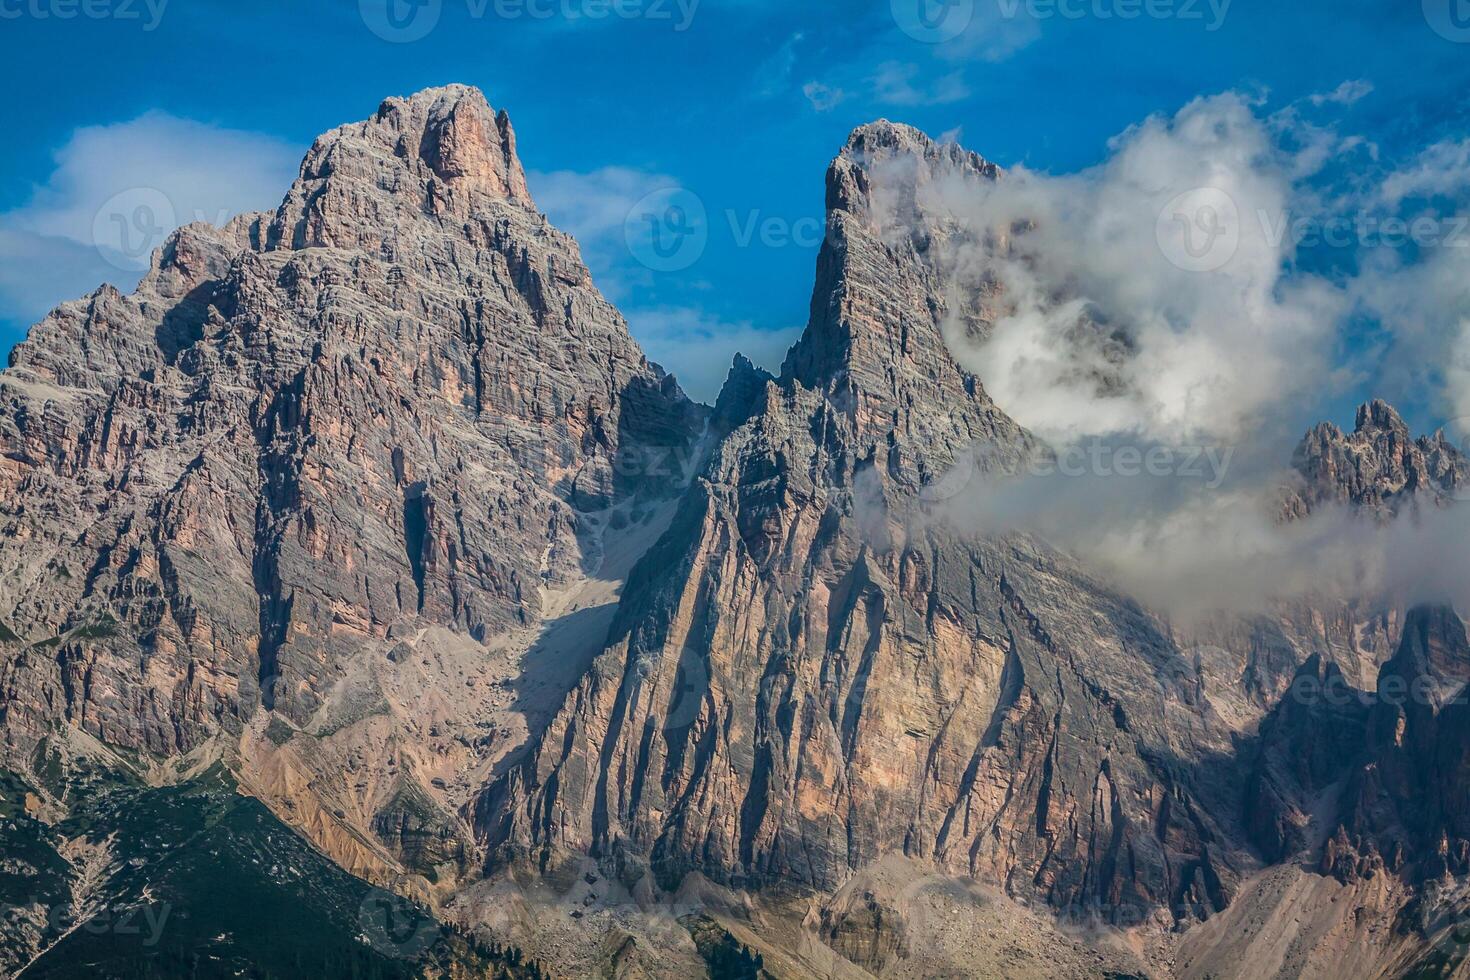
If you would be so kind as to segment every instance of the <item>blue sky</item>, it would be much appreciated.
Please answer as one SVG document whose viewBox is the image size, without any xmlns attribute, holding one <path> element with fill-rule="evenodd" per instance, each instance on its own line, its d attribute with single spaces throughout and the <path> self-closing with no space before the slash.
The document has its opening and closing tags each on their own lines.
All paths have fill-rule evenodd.
<svg viewBox="0 0 1470 980">
<path fill-rule="evenodd" d="M 161 188 L 178 210 L 212 216 L 277 204 L 305 147 L 321 130 L 369 115 L 382 98 L 445 82 L 471 82 L 512 115 L 536 198 L 557 223 L 579 235 L 594 273 L 654 356 L 677 361 L 704 397 L 738 345 L 770 364 L 806 319 L 816 247 L 810 224 L 821 217 L 824 169 L 853 126 L 883 116 L 951 137 L 1004 166 L 1065 175 L 1101 165 L 1116 151 L 1115 137 L 1153 115 L 1171 115 L 1198 97 L 1229 91 L 1249 93 L 1262 117 L 1293 107 L 1332 110 L 1332 125 L 1375 146 L 1370 168 L 1350 154 L 1325 164 L 1312 179 L 1335 187 L 1415 165 L 1427 149 L 1470 136 L 1470 44 L 1467 0 L 1232 0 L 951 0 L 965 30 L 936 44 L 915 27 L 915 0 L 810 3 L 786 0 L 619 0 L 634 17 L 606 14 L 609 0 L 429 0 L 407 30 L 421 39 L 388 41 L 382 0 L 322 2 L 173 0 L 0 0 L 0 77 L 8 94 L 0 166 L 0 341 L 7 350 L 46 309 L 107 279 L 125 285 L 138 273 L 86 243 L 99 206 L 140 186 Z M 622 218 L 630 203 L 655 188 L 677 185 L 696 197 L 708 217 L 708 245 L 686 268 L 647 269 L 627 247 Z M 1360 255 L 1297 256 L 1301 266 L 1336 276 Z M 1343 342 L 1366 350 L 1383 328 L 1370 317 L 1353 324 Z M 1428 396 L 1415 408 L 1426 422 L 1449 415 Z M 1342 384 L 1344 402 L 1373 386 L 1368 378 Z"/>
</svg>

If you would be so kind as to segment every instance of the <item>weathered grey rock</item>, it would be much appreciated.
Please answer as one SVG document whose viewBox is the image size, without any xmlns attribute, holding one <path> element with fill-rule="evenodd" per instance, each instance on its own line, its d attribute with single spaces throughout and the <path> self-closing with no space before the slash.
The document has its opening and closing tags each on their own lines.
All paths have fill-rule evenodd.
<svg viewBox="0 0 1470 980">
<path fill-rule="evenodd" d="M 1470 460 L 1443 432 L 1415 438 L 1399 414 L 1384 401 L 1375 400 L 1358 408 L 1354 432 L 1346 435 L 1334 424 L 1325 422 L 1309 431 L 1295 452 L 1293 464 L 1302 482 L 1288 492 L 1284 513 L 1289 518 L 1298 518 L 1329 504 L 1358 506 L 1388 517 L 1415 500 L 1438 505 L 1470 491 Z"/>
<path fill-rule="evenodd" d="M 634 468 L 614 465 L 619 453 L 661 448 L 687 454 L 703 420 L 672 380 L 643 357 L 621 318 L 595 289 L 573 241 L 550 226 L 529 199 L 509 121 L 472 88 L 450 87 L 385 101 L 372 118 L 319 137 L 277 212 L 240 218 L 221 230 L 193 224 L 173 235 L 132 297 L 107 287 L 51 313 L 15 351 L 1 379 L 0 618 L 24 643 L 0 664 L 6 732 L 20 749 L 52 720 L 65 719 L 114 744 L 161 753 L 183 752 L 218 730 L 238 731 L 261 706 L 305 725 L 361 646 L 434 625 L 486 642 L 540 622 L 543 590 L 580 573 L 579 510 L 603 508 L 649 484 Z"/>
</svg>

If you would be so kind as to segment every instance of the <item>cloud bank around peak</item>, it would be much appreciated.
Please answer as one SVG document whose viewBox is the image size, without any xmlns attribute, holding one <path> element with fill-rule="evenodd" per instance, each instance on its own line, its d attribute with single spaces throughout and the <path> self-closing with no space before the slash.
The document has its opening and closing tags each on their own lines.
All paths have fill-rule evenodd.
<svg viewBox="0 0 1470 980">
<path fill-rule="evenodd" d="M 955 315 L 947 330 L 956 356 L 984 380 L 992 397 L 1024 425 L 1053 440 L 1127 432 L 1172 443 L 1238 437 L 1303 389 L 1315 394 L 1332 375 L 1333 330 L 1351 303 L 1343 287 L 1311 274 L 1288 274 L 1294 243 L 1273 224 L 1293 213 L 1300 177 L 1313 171 L 1308 149 L 1288 151 L 1248 97 L 1232 93 L 1194 101 L 1172 117 L 1151 117 L 1115 138 L 1104 163 L 1078 174 L 1054 176 L 1018 168 L 979 193 L 967 182 L 942 180 L 927 187 L 925 208 L 953 217 L 959 229 L 946 249 Z M 960 322 L 969 296 L 991 276 L 1006 284 L 1002 306 L 979 338 Z"/>
<path fill-rule="evenodd" d="M 1470 582 L 1456 553 L 1470 536 L 1465 508 L 1405 514 L 1383 525 L 1329 510 L 1292 524 L 1282 523 L 1282 492 L 1305 415 L 1320 419 L 1346 396 L 1366 390 L 1394 401 L 1415 395 L 1435 418 L 1470 420 L 1470 221 L 1470 171 L 1462 144 L 1437 144 L 1380 165 L 1375 147 L 1312 116 L 1346 107 L 1370 94 L 1367 85 L 1345 85 L 1325 96 L 1268 113 L 1258 97 L 1234 92 L 1196 99 L 1172 115 L 1152 116 L 1116 136 L 1101 164 L 1079 173 L 1052 175 L 1017 167 L 992 184 L 945 172 L 919 184 L 914 204 L 929 230 L 947 294 L 943 330 L 955 359 L 978 376 L 997 405 L 1065 458 L 1085 460 L 1076 473 L 1029 474 L 998 483 L 979 479 L 937 508 L 942 516 L 985 533 L 1028 531 L 1080 557 L 1159 609 L 1252 607 L 1282 596 L 1388 594 L 1443 601 L 1446 581 Z M 1212 461 L 1213 471 L 1187 477 L 1177 469 L 1125 478 L 1111 464 L 1123 453 L 1180 460 L 1192 453 Z M 914 177 L 878 171 L 874 181 L 900 215 Z"/>
</svg>

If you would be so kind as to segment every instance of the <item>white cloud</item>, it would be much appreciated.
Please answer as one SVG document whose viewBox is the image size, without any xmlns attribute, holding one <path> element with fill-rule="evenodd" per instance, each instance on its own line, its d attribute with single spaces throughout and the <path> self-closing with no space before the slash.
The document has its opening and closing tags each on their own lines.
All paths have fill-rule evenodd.
<svg viewBox="0 0 1470 980">
<path fill-rule="evenodd" d="M 1309 597 L 1345 600 L 1379 597 L 1406 602 L 1470 602 L 1470 510 L 1464 507 L 1408 509 L 1395 520 L 1381 522 L 1351 508 L 1325 507 L 1304 520 L 1279 523 L 1277 488 L 1288 478 L 1282 472 L 1265 472 L 1237 488 L 1210 490 L 1169 478 L 1152 481 L 1098 476 L 1070 478 L 1059 475 L 977 483 L 939 509 L 936 516 L 981 533 L 1030 532 L 1080 559 L 1111 584 L 1184 625 L 1195 616 L 1268 609 L 1275 603 Z"/>
<path fill-rule="evenodd" d="M 799 32 L 790 36 L 764 64 L 756 71 L 756 80 L 759 87 L 756 93 L 759 98 L 770 98 L 784 94 L 788 91 L 797 57 L 797 47 L 804 39 L 804 34 Z"/>
<path fill-rule="evenodd" d="M 1434 144 L 1419 154 L 1409 166 L 1389 174 L 1381 184 L 1381 199 L 1388 205 L 1399 205 L 1405 198 L 1445 196 L 1455 195 L 1470 188 L 1470 139 L 1456 141 L 1445 141 Z"/>
<path fill-rule="evenodd" d="M 1361 272 L 1351 285 L 1355 299 L 1370 316 L 1383 323 L 1388 333 L 1385 347 L 1370 352 L 1381 395 L 1395 401 L 1432 392 L 1443 417 L 1470 423 L 1470 227 L 1464 218 L 1455 218 L 1447 225 L 1460 225 L 1459 246 L 1426 248 L 1420 261 L 1408 265 L 1395 249 L 1376 249 L 1364 258 Z"/>
<path fill-rule="evenodd" d="M 177 225 L 200 219 L 217 224 L 245 211 L 275 207 L 295 175 L 301 153 L 284 142 L 261 134 L 223 128 L 152 111 L 129 122 L 79 128 L 55 154 L 55 170 L 23 206 L 0 216 L 0 308 L 5 316 L 34 321 L 58 302 L 85 294 L 105 280 L 130 289 L 146 266 L 149 255 Z"/>
<path fill-rule="evenodd" d="M 1151 450 L 1229 461 L 1215 480 L 1185 479 L 1177 472 L 1130 480 L 1097 469 L 987 484 L 941 502 L 938 514 L 985 533 L 1027 530 L 1078 556 L 1153 607 L 1184 615 L 1209 609 L 1256 609 L 1280 599 L 1310 594 L 1342 597 L 1391 594 L 1412 601 L 1469 600 L 1465 548 L 1470 511 L 1432 509 L 1383 524 L 1327 509 L 1305 522 L 1281 525 L 1279 488 L 1303 417 L 1358 382 L 1391 399 L 1437 397 L 1453 437 L 1470 434 L 1470 229 L 1434 210 L 1442 234 L 1459 240 L 1403 249 L 1363 236 L 1344 243 L 1351 261 L 1331 279 L 1303 272 L 1287 218 L 1345 213 L 1355 229 L 1358 217 L 1414 219 L 1384 207 L 1422 196 L 1470 204 L 1462 145 L 1437 144 L 1396 171 L 1327 171 L 1325 147 L 1363 147 L 1288 110 L 1265 116 L 1254 98 L 1228 94 L 1197 100 L 1172 117 L 1152 117 L 1113 139 L 1106 161 L 1077 175 L 1053 176 L 1018 168 L 993 185 L 950 175 L 920 186 L 916 204 L 941 231 L 932 240 L 951 281 L 946 336 L 957 359 L 979 374 L 997 404 L 1064 454 L 1121 447 L 1146 460 Z M 1365 317 L 1383 329 L 1371 350 L 1346 329 Z M 896 192 L 885 215 L 903 215 L 902 183 L 880 172 L 875 186 Z M 971 479 L 962 464 L 940 482 L 947 487 Z"/>
<path fill-rule="evenodd" d="M 625 311 L 631 331 L 650 359 L 658 363 L 677 378 L 684 389 L 695 400 L 712 404 L 717 397 L 736 353 L 742 353 L 760 367 L 777 374 L 786 352 L 802 331 L 800 327 L 773 329 L 759 327 L 747 321 L 733 322 L 722 321 L 701 310 L 690 308 L 660 308 Z"/>
<path fill-rule="evenodd" d="M 1350 80 L 1342 83 L 1330 93 L 1320 93 L 1309 96 L 1308 100 L 1315 106 L 1322 106 L 1330 104 L 1346 106 L 1351 106 L 1366 97 L 1374 91 L 1373 84 L 1365 80 Z"/>
<path fill-rule="evenodd" d="M 651 268 L 639 263 L 627 240 L 629 216 L 653 193 L 681 187 L 672 176 L 619 166 L 610 166 L 587 172 L 560 171 L 528 173 L 528 182 L 537 205 L 555 226 L 576 238 L 585 261 L 593 272 L 599 288 L 615 304 L 633 301 L 637 289 L 653 283 Z"/>
<path fill-rule="evenodd" d="M 1172 118 L 1152 117 L 1115 138 L 1107 161 L 1077 175 L 1051 176 L 1018 168 L 995 186 L 942 181 L 928 188 L 927 206 L 951 216 L 961 230 L 948 246 L 957 312 L 992 275 L 1007 287 L 988 337 L 969 339 L 959 318 L 947 325 L 955 356 L 980 375 L 996 402 L 1024 425 L 1053 440 L 1123 432 L 1173 443 L 1235 437 L 1302 393 L 1317 395 L 1330 376 L 1334 331 L 1349 302 L 1339 289 L 1314 277 L 1284 273 L 1293 242 L 1273 235 L 1269 218 L 1290 213 L 1298 160 L 1276 147 L 1269 127 L 1240 95 L 1226 95 L 1192 102 Z M 1023 222 L 1030 230 L 1011 234 Z"/>
<path fill-rule="evenodd" d="M 60 302 L 79 297 L 107 281 L 130 287 L 135 284 L 140 274 L 123 272 L 106 262 L 96 248 L 67 239 L 18 231 L 5 227 L 4 217 L 0 217 L 0 318 L 18 321 L 27 326 L 39 320 Z"/>
</svg>

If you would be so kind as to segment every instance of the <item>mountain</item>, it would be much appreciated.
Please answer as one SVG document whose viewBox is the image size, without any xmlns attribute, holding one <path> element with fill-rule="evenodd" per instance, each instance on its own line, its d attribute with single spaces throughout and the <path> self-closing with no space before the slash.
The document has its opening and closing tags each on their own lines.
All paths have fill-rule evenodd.
<svg viewBox="0 0 1470 980">
<path fill-rule="evenodd" d="M 856 132 L 828 175 L 830 214 L 808 329 L 777 379 L 766 382 L 749 419 L 723 439 L 651 559 L 634 572 L 602 656 L 562 710 L 536 754 L 487 790 L 477 820 L 492 847 L 522 853 L 579 852 L 647 866 L 665 889 L 693 869 L 730 885 L 799 885 L 826 892 L 886 853 L 904 854 L 948 871 L 1008 883 L 1023 896 L 1060 907 L 1130 902 L 1204 915 L 1225 904 L 1234 872 L 1200 792 L 1196 760 L 1178 760 L 1160 704 L 1173 696 L 1156 680 L 1183 657 L 1160 623 L 1039 543 L 1020 539 L 975 542 L 921 519 L 918 491 L 978 442 L 1003 455 L 1025 453 L 1033 442 L 946 353 L 935 302 L 944 292 L 931 239 L 886 240 L 869 172 L 897 159 L 913 161 L 903 178 L 917 185 L 954 162 L 978 180 L 996 180 L 996 169 L 906 128 L 881 123 Z"/>
<path fill-rule="evenodd" d="M 2 954 L 39 977 L 105 962 L 149 976 L 206 970 L 315 975 L 884 977 L 1385 975 L 1466 969 L 1455 941 L 1470 840 L 1463 816 L 1465 625 L 1454 610 L 1372 596 L 1284 600 L 1269 610 L 1179 625 L 1034 535 L 975 533 L 935 505 L 1050 449 L 1014 421 L 950 352 L 953 330 L 983 336 L 1008 309 L 1005 279 L 950 261 L 972 231 L 941 205 L 957 189 L 1005 189 L 1007 174 L 978 155 L 885 120 L 855 130 L 827 172 L 827 222 L 806 329 L 775 376 L 737 356 L 713 410 L 694 404 L 639 348 L 592 282 L 575 244 L 535 209 L 507 118 L 474 89 L 452 86 L 385 101 L 371 118 L 319 137 L 277 211 L 178 230 L 130 297 L 105 286 L 38 323 L 0 378 L 0 756 L 6 901 L 24 911 Z M 1326 507 L 1355 507 L 1374 520 L 1453 502 L 1470 469 L 1444 437 L 1415 439 L 1389 406 L 1373 402 L 1351 435 L 1324 423 L 1302 442 L 1283 517 L 1304 522 Z M 162 898 L 180 917 L 154 952 L 137 953 L 104 928 L 55 934 L 48 909 L 151 909 Z M 246 939 L 285 903 L 320 950 Z"/>
<path fill-rule="evenodd" d="M 25 761 L 50 725 L 62 720 L 114 746 L 165 758 L 219 737 L 259 744 L 242 775 L 258 792 L 295 807 L 315 838 L 355 871 L 394 864 L 412 851 L 457 851 L 417 838 L 453 834 L 455 801 L 434 783 L 468 779 L 537 723 L 510 679 L 555 686 L 575 664 L 522 672 L 513 662 L 601 564 L 617 564 L 610 515 L 646 534 L 662 519 L 657 506 L 678 484 L 669 462 L 691 459 L 705 413 L 638 350 L 618 313 L 597 292 L 572 240 L 551 227 L 529 200 L 510 122 L 472 89 L 453 87 L 384 102 L 372 119 L 329 132 L 314 143 L 277 212 L 240 217 L 222 229 L 190 224 L 171 237 L 132 297 L 107 287 L 51 313 L 14 352 L 0 383 L 3 414 L 4 621 L 11 646 L 2 668 L 7 753 Z M 375 760 L 360 784 L 341 784 L 366 754 Z M 306 754 L 288 743 L 298 729 L 319 737 Z M 588 631 L 606 614 L 588 606 L 580 614 Z"/>
<path fill-rule="evenodd" d="M 1299 518 L 1326 504 L 1349 505 L 1391 514 L 1407 502 L 1423 498 L 1438 503 L 1467 493 L 1470 483 L 1470 465 L 1459 448 L 1440 431 L 1431 437 L 1414 437 L 1400 415 L 1384 401 L 1376 400 L 1359 408 L 1354 433 L 1348 434 L 1329 422 L 1313 428 L 1298 447 L 1293 462 L 1301 483 L 1288 494 L 1287 515 Z"/>
</svg>

